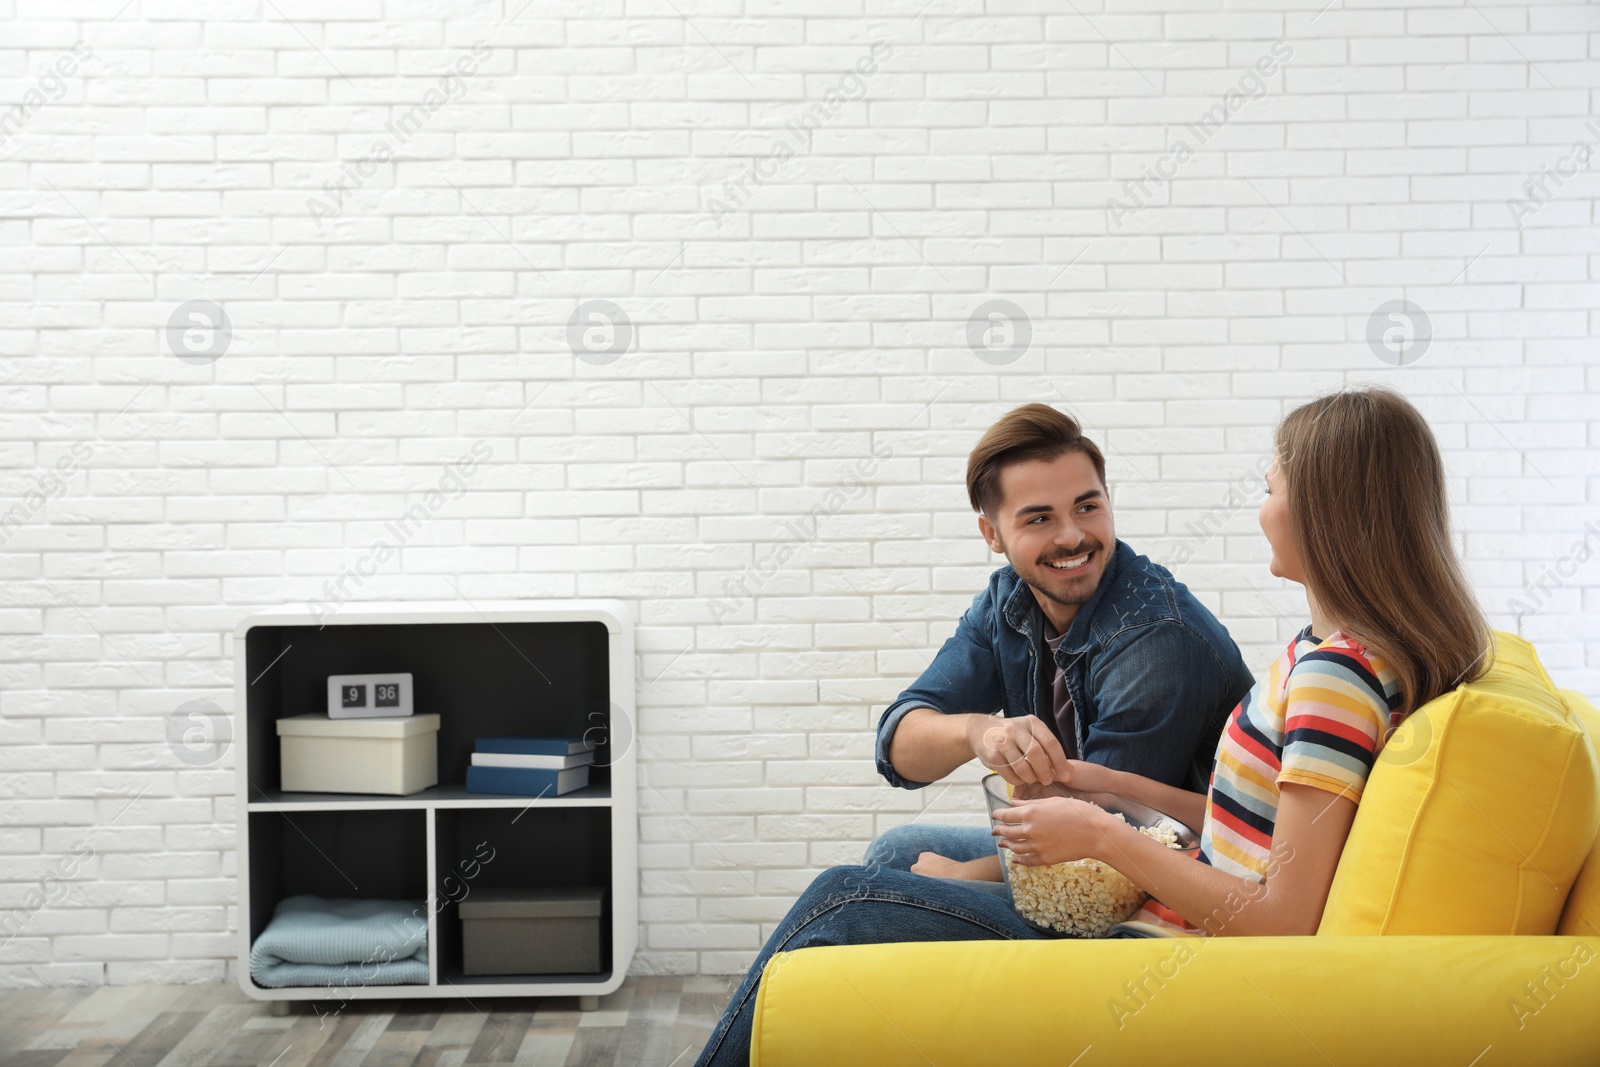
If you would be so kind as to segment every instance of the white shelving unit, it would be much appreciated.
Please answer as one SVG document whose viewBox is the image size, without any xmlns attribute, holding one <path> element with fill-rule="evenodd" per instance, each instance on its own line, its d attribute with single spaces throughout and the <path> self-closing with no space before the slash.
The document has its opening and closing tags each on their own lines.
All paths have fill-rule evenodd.
<svg viewBox="0 0 1600 1067">
<path fill-rule="evenodd" d="M 637 789 L 632 619 L 627 604 L 614 600 L 352 603 L 323 618 L 296 606 L 265 611 L 242 620 L 235 630 L 238 825 L 239 981 L 245 994 L 287 1012 L 289 1002 L 457 996 L 577 996 L 584 1011 L 621 985 L 637 946 Z M 276 719 L 326 709 L 325 681 L 328 674 L 409 671 L 414 677 L 417 713 L 439 712 L 439 785 L 409 796 L 285 792 L 280 789 Z M 429 983 L 268 988 L 256 985 L 249 972 L 249 949 L 281 898 L 306 891 L 322 896 L 427 900 Z M 591 975 L 466 976 L 462 971 L 458 903 L 474 889 L 588 884 L 608 888 L 602 915 L 602 973 Z M 466 793 L 463 782 L 476 737 L 515 734 L 586 735 L 603 741 L 587 788 L 557 798 Z M 474 865 L 486 844 L 494 858 Z"/>
</svg>

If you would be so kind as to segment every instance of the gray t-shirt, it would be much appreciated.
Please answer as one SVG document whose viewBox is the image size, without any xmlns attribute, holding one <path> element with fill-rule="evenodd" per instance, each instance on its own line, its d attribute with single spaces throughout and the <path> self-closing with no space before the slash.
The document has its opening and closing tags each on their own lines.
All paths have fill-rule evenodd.
<svg viewBox="0 0 1600 1067">
<path fill-rule="evenodd" d="M 1043 621 L 1043 632 L 1050 659 L 1042 666 L 1050 678 L 1050 706 L 1053 710 L 1055 731 L 1068 759 L 1078 759 L 1075 723 L 1075 710 L 1065 684 L 1064 671 L 1056 664 L 1055 653 L 1064 635 L 1056 633 L 1047 616 L 1041 611 L 1040 616 Z"/>
</svg>

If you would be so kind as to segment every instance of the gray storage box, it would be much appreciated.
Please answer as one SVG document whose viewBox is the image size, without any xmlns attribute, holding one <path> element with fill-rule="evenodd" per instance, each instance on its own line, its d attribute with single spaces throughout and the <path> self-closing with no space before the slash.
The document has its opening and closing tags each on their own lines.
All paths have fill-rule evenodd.
<svg viewBox="0 0 1600 1067">
<path fill-rule="evenodd" d="M 460 905 L 463 937 L 463 973 L 468 976 L 571 973 L 594 974 L 603 970 L 600 957 L 600 924 L 605 887 L 559 887 L 519 889 L 474 889 Z"/>
</svg>

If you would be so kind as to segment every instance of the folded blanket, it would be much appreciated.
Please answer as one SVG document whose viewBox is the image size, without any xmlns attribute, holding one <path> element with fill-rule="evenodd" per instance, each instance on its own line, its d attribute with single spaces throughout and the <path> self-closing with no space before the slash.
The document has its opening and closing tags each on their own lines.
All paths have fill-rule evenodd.
<svg viewBox="0 0 1600 1067">
<path fill-rule="evenodd" d="M 304 894 L 288 897 L 278 904 L 270 921 L 250 949 L 250 973 L 258 987 L 341 986 L 420 984 L 428 983 L 427 906 L 424 900 L 330 899 Z"/>
</svg>

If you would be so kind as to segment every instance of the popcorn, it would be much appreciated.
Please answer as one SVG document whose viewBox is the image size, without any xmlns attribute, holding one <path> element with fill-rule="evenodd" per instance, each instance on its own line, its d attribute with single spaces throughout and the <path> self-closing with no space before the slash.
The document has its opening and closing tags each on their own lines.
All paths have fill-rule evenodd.
<svg viewBox="0 0 1600 1067">
<path fill-rule="evenodd" d="M 1035 867 L 1018 862 L 1012 850 L 999 846 L 1015 906 L 1024 917 L 1039 926 L 1078 936 L 1104 937 L 1114 925 L 1134 915 L 1148 895 L 1113 867 L 1097 860 L 1085 859 Z M 1173 849 L 1180 848 L 1176 828 L 1163 822 L 1155 826 L 1139 827 L 1139 831 Z M 1120 812 L 1111 812 L 1117 819 L 1127 822 Z"/>
</svg>

